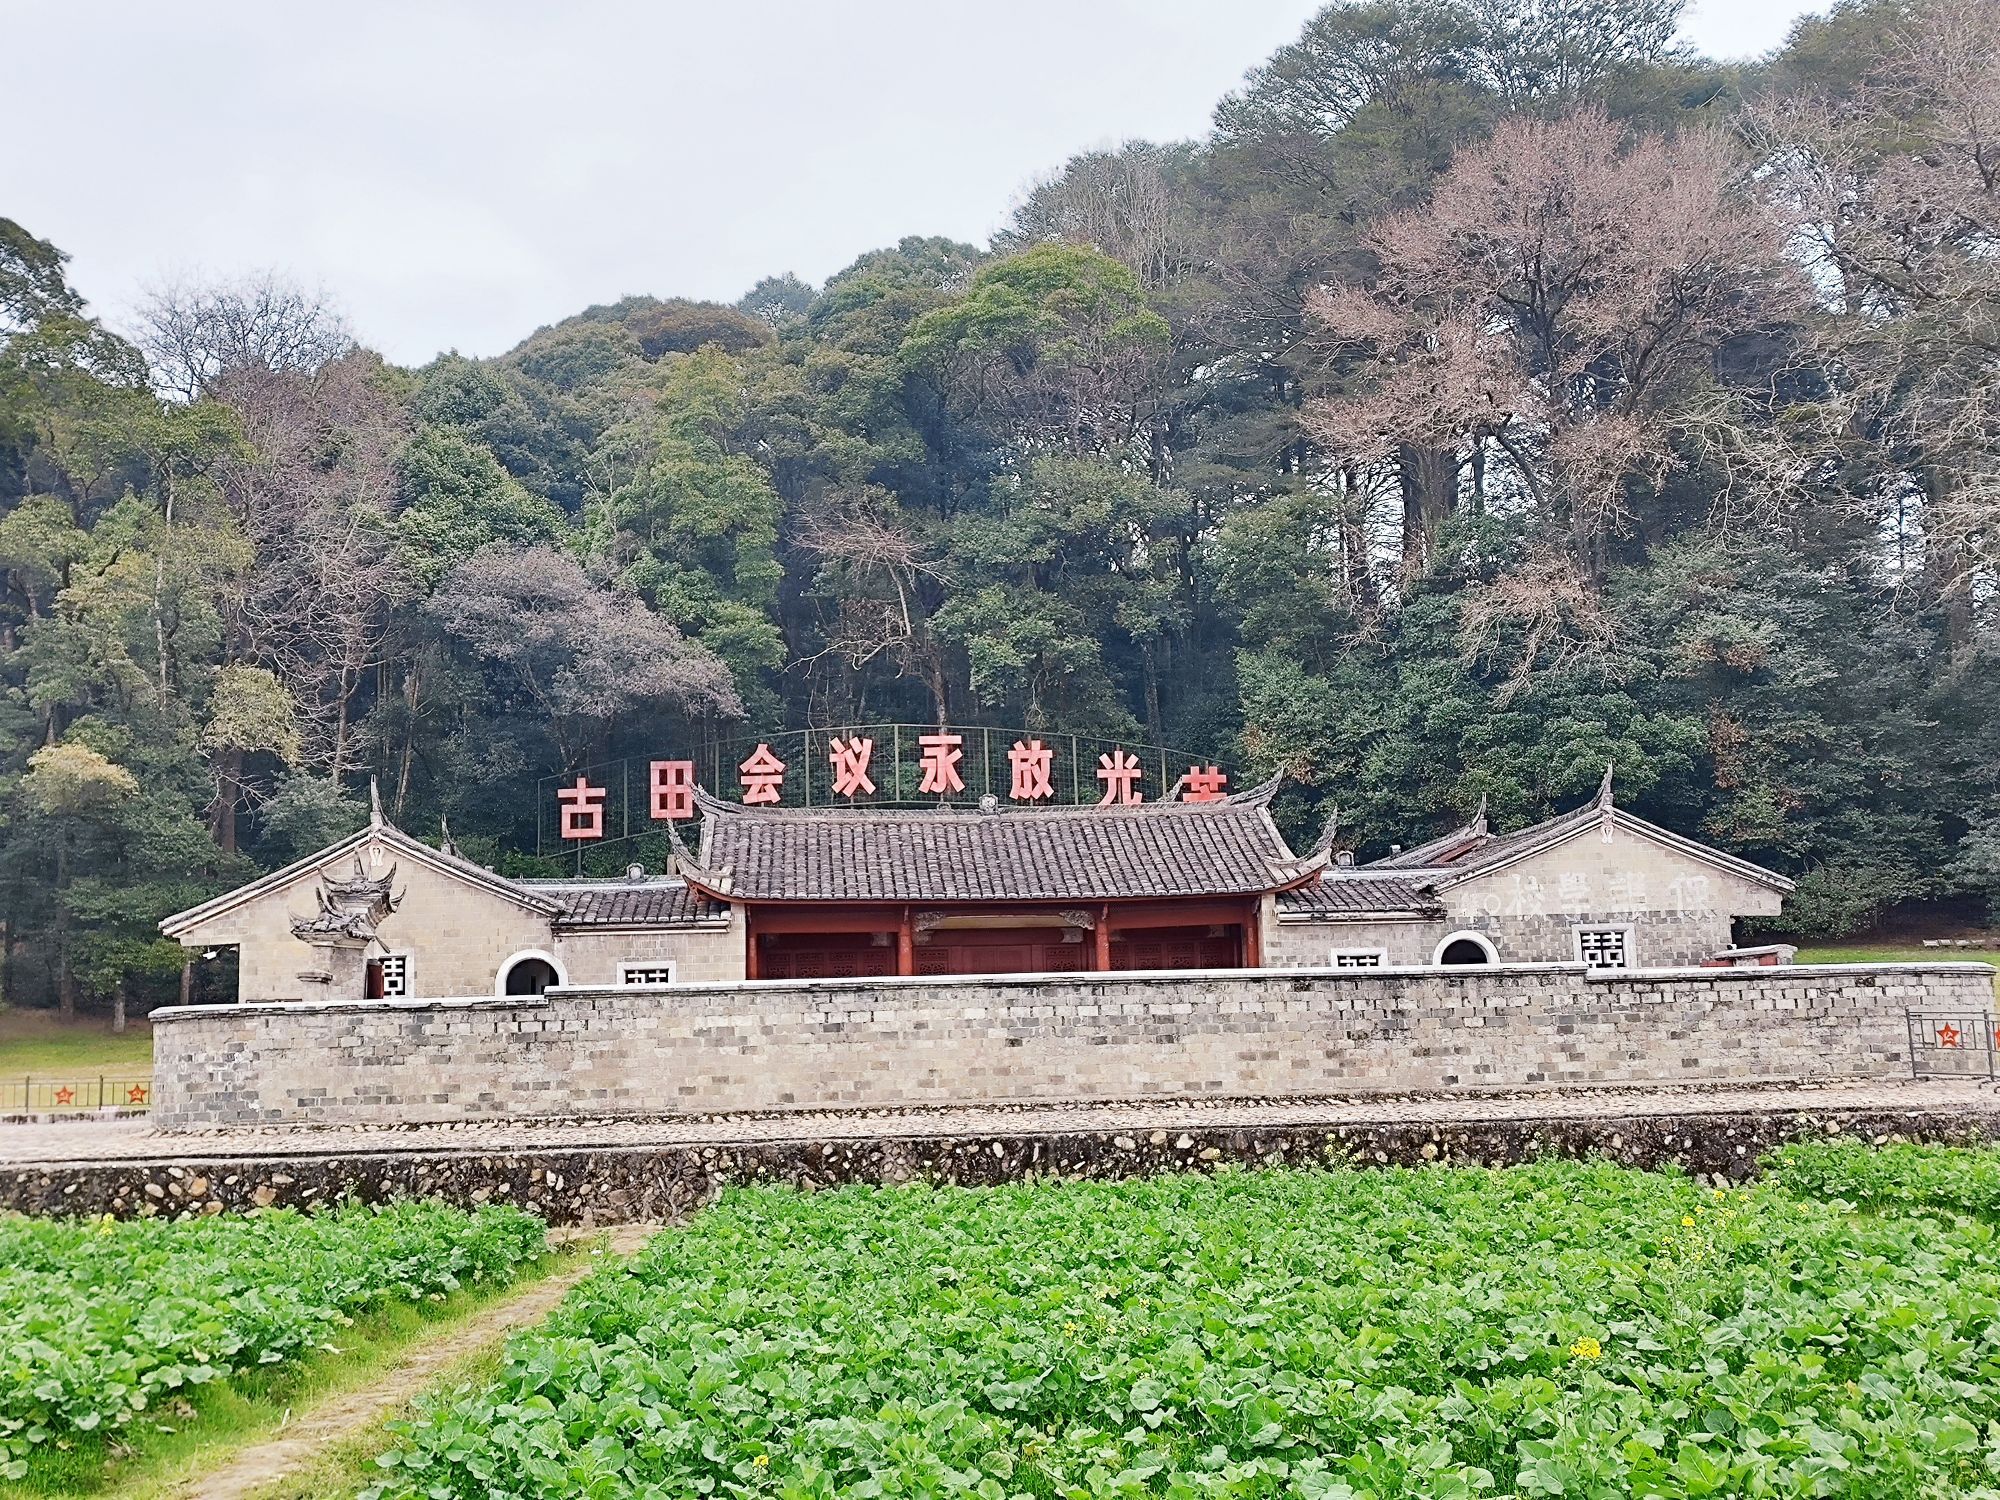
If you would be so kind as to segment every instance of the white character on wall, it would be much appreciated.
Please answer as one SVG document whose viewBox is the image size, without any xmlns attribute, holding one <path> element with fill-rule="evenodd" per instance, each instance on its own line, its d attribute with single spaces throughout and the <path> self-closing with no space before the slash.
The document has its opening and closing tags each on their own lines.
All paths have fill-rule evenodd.
<svg viewBox="0 0 2000 1500">
<path fill-rule="evenodd" d="M 1643 875 L 1633 870 L 1620 870 L 1613 873 L 1609 885 L 1606 910 L 1622 913 L 1643 909 L 1646 903 L 1646 885 Z"/>
<path fill-rule="evenodd" d="M 1539 915 L 1546 911 L 1543 884 L 1539 877 L 1516 874 L 1511 879 L 1511 893 L 1506 905 L 1505 914 L 1517 917 Z"/>
<path fill-rule="evenodd" d="M 1571 915 L 1590 911 L 1590 883 L 1588 875 L 1582 872 L 1564 872 L 1558 878 L 1558 911 Z"/>
<path fill-rule="evenodd" d="M 1686 875 L 1677 877 L 1668 884 L 1668 905 L 1675 914 L 1708 914 L 1712 909 L 1709 878 L 1705 875 Z"/>
</svg>

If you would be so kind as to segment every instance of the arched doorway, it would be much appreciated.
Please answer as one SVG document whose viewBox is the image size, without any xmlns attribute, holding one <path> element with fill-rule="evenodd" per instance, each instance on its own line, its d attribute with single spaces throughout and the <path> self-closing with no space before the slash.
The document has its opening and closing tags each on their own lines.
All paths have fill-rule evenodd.
<svg viewBox="0 0 2000 1500">
<path fill-rule="evenodd" d="M 1461 931 L 1447 936 L 1438 946 L 1433 959 L 1434 964 L 1445 966 L 1489 965 L 1498 962 L 1498 955 L 1492 944 L 1484 935 L 1471 931 Z"/>
<path fill-rule="evenodd" d="M 515 955 L 502 969 L 499 990 L 501 996 L 539 996 L 551 987 L 563 983 L 563 977 L 548 956 L 536 953 Z"/>
</svg>

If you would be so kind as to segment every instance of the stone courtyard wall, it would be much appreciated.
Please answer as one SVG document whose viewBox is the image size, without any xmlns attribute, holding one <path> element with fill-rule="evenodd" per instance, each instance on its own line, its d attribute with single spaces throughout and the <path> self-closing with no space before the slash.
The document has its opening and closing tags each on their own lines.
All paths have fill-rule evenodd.
<svg viewBox="0 0 2000 1500">
<path fill-rule="evenodd" d="M 1372 971 L 1286 970 L 796 981 L 556 990 L 539 998 L 190 1007 L 154 1012 L 156 1119 L 163 1128 L 607 1116 L 1000 1101 L 1221 1097 L 1289 1098 L 1353 1093 L 1904 1076 L 1908 1067 L 1906 1007 L 1987 1008 L 1992 970 L 1977 963 L 1601 973 L 1573 965 Z"/>
</svg>

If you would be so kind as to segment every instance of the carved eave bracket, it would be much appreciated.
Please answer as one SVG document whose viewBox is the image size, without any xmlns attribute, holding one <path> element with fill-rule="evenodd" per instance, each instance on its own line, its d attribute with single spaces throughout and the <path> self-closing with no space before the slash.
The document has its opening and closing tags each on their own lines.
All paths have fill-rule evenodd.
<svg viewBox="0 0 2000 1500">
<path fill-rule="evenodd" d="M 393 890 L 397 867 L 393 865 L 385 876 L 369 877 L 358 854 L 350 873 L 340 876 L 324 871 L 314 891 L 317 909 L 311 916 L 292 916 L 290 923 L 295 938 L 314 946 L 364 946 L 375 938 L 379 924 L 400 907 L 404 893 Z"/>
</svg>

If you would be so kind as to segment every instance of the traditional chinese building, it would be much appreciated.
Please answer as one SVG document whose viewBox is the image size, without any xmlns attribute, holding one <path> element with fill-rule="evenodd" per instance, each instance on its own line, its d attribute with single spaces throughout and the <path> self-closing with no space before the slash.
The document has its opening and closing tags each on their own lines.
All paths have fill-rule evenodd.
<svg viewBox="0 0 2000 1500">
<path fill-rule="evenodd" d="M 1268 812 L 1277 782 L 1232 795 L 1209 783 L 1154 801 L 1111 799 L 1099 805 L 1005 805 L 989 795 L 977 806 L 804 808 L 725 802 L 692 789 L 677 793 L 700 829 L 689 838 L 669 820 L 676 856 L 665 873 L 634 868 L 626 879 L 512 880 L 406 834 L 375 812 L 369 826 L 315 855 L 166 920 L 161 929 L 192 949 L 237 948 L 241 1000 L 531 994 L 557 984 L 621 985 L 748 979 L 1295 966 L 1359 967 L 1564 961 L 1625 968 L 1700 964 L 1731 948 L 1733 917 L 1775 914 L 1790 883 L 1777 874 L 1644 821 L 1616 806 L 1608 776 L 1597 798 L 1568 814 L 1508 834 L 1491 832 L 1483 812 L 1454 833 L 1363 867 L 1335 854 L 1332 826 L 1302 854 L 1289 847 Z"/>
<path fill-rule="evenodd" d="M 703 825 L 699 847 L 677 861 L 687 885 L 709 901 L 742 913 L 746 976 L 756 978 L 1259 967 L 1264 905 L 1273 894 L 1316 879 L 1324 855 L 1301 858 L 1290 851 L 1267 811 L 1276 782 L 1249 793 L 1207 802 L 1168 801 L 1088 808 L 752 809 L 700 796 Z"/>
</svg>

